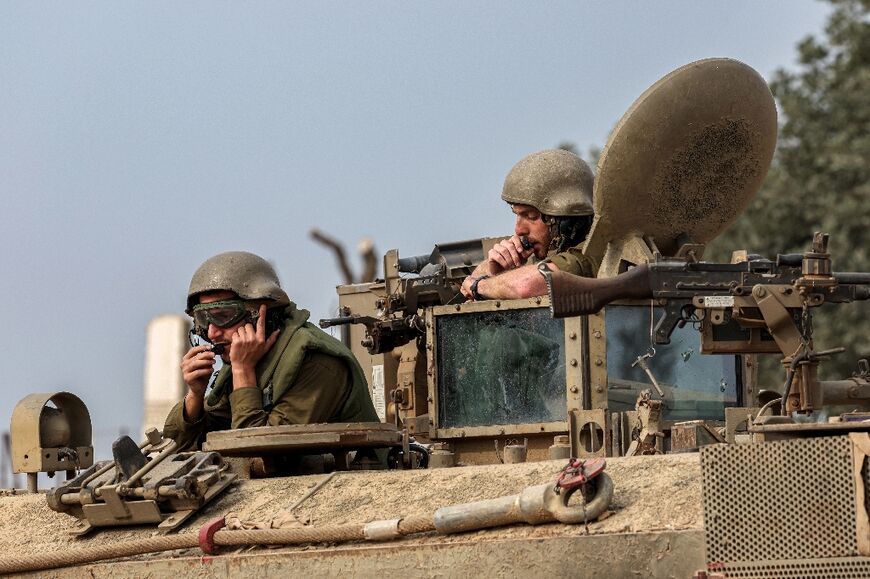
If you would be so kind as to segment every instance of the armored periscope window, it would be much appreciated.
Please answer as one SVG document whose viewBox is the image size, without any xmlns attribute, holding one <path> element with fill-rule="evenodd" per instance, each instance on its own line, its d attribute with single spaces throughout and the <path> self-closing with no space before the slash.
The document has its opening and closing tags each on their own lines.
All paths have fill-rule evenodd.
<svg viewBox="0 0 870 579">
<path fill-rule="evenodd" d="M 675 330 L 668 345 L 656 345 L 654 353 L 650 350 L 650 314 L 657 320 L 660 314 L 657 307 L 651 313 L 648 306 L 610 305 L 604 311 L 606 334 L 608 405 L 610 412 L 634 411 L 637 398 L 641 390 L 653 388 L 650 373 L 662 389 L 665 401 L 663 419 L 669 421 L 702 420 L 724 420 L 724 408 L 738 405 L 738 394 L 741 390 L 738 357 L 725 355 L 701 355 L 698 331 L 688 325 Z M 646 354 L 653 354 L 642 361 L 650 369 L 648 374 L 637 360 Z"/>
<path fill-rule="evenodd" d="M 433 438 L 448 438 L 566 431 L 568 396 L 572 406 L 580 406 L 579 371 L 579 319 L 558 320 L 551 318 L 548 299 L 536 298 L 503 302 L 495 300 L 452 306 L 433 307 L 427 315 L 428 343 L 433 345 L 429 355 L 431 412 L 434 429 Z"/>
<path fill-rule="evenodd" d="M 27 473 L 28 491 L 37 492 L 37 473 L 48 472 L 50 476 L 59 471 L 66 471 L 68 476 L 79 469 L 90 467 L 93 463 L 92 430 L 90 416 L 85 404 L 75 395 L 65 392 L 34 394 L 25 397 L 15 406 L 11 421 L 11 444 L 13 471 L 17 473 Z"/>
</svg>

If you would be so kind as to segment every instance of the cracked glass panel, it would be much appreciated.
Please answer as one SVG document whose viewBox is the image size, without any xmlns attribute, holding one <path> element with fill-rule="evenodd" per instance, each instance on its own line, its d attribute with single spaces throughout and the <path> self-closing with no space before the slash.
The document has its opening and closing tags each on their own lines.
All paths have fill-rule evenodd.
<svg viewBox="0 0 870 579">
<path fill-rule="evenodd" d="M 655 345 L 655 355 L 644 360 L 665 394 L 664 420 L 679 421 L 700 419 L 713 420 L 724 420 L 724 407 L 737 405 L 737 390 L 738 384 L 737 357 L 733 355 L 700 355 L 700 335 L 697 329 L 687 325 L 682 328 L 675 328 L 669 345 Z M 615 412 L 634 410 L 636 399 L 642 389 L 651 389 L 654 398 L 658 398 L 649 376 L 638 364 L 632 366 L 639 356 L 650 353 L 650 309 L 636 306 L 611 306 L 605 309 L 607 351 L 608 403 L 610 411 Z M 653 319 L 657 321 L 662 311 L 655 307 Z"/>
<path fill-rule="evenodd" d="M 565 421 L 567 414 L 564 321 L 552 319 L 548 308 L 523 309 L 436 316 L 435 327 L 437 351 L 438 401 L 439 427 L 444 428 Z"/>
</svg>

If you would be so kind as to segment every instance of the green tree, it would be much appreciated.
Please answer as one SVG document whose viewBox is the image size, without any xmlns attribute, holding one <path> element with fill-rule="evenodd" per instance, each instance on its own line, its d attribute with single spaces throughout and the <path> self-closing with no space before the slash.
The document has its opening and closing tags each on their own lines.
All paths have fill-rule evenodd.
<svg viewBox="0 0 870 579">
<path fill-rule="evenodd" d="M 777 70 L 771 83 L 771 89 L 779 104 L 780 118 L 779 140 L 772 167 L 757 197 L 742 218 L 711 245 L 707 258 L 727 260 L 732 249 L 745 248 L 764 255 L 803 251 L 809 248 L 814 230 L 831 233 L 830 249 L 835 271 L 870 271 L 870 98 L 870 0 L 831 0 L 833 9 L 821 38 L 808 37 L 798 45 L 798 71 Z M 822 375 L 827 378 L 848 376 L 855 368 L 856 358 L 870 356 L 870 307 L 865 303 L 842 306 L 823 306 L 815 317 L 814 335 L 817 350 L 846 345 L 848 351 L 821 365 Z M 772 374 L 765 372 L 762 376 L 774 379 Z"/>
</svg>

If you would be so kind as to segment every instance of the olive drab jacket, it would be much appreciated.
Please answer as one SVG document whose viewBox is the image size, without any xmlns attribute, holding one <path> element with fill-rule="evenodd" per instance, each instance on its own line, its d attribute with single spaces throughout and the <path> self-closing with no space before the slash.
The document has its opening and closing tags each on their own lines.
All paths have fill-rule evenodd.
<svg viewBox="0 0 870 579">
<path fill-rule="evenodd" d="M 567 248 L 564 252 L 551 252 L 545 261 L 551 262 L 558 267 L 560 271 L 580 276 L 593 278 L 597 276 L 598 265 L 595 259 L 583 253 L 581 243 L 576 246 Z"/>
<path fill-rule="evenodd" d="M 353 355 L 343 344 L 308 322 L 309 311 L 299 309 L 291 302 L 285 311 L 287 317 L 276 342 L 256 366 L 257 387 L 233 390 L 231 366 L 225 363 L 218 374 L 211 391 L 206 397 L 203 417 L 188 423 L 183 414 L 184 401 L 179 402 L 169 413 L 164 428 L 164 436 L 174 439 L 183 451 L 199 448 L 209 431 L 261 426 L 333 422 L 378 422 L 379 418 L 372 402 L 363 372 Z"/>
</svg>

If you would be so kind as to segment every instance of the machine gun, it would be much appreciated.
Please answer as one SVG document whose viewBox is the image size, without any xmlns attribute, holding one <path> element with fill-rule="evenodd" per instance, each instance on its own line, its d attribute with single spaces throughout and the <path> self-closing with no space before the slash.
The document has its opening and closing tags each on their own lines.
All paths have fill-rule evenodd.
<svg viewBox="0 0 870 579">
<path fill-rule="evenodd" d="M 361 315 L 343 311 L 341 316 L 319 320 L 319 326 L 325 328 L 350 324 L 363 324 L 366 329 L 366 336 L 362 343 L 370 354 L 379 354 L 391 351 L 425 334 L 425 323 L 418 315 L 418 310 L 425 307 L 465 302 L 459 290 L 462 282 L 484 258 L 486 238 L 466 241 L 438 244 L 430 254 L 414 256 L 400 259 L 396 250 L 388 251 L 384 258 L 385 284 L 385 297 L 379 298 L 376 303 L 377 316 Z"/>
<path fill-rule="evenodd" d="M 870 393 L 866 372 L 845 381 L 822 383 L 817 378 L 818 361 L 828 355 L 843 352 L 843 348 L 815 352 L 812 339 L 812 310 L 825 303 L 845 303 L 870 299 L 870 273 L 832 272 L 830 255 L 827 250 L 829 234 L 815 233 L 811 250 L 802 254 L 779 255 L 775 261 L 750 257 L 738 263 L 724 264 L 693 261 L 692 257 L 660 259 L 633 268 L 612 278 L 590 279 L 541 268 L 547 283 L 553 316 L 557 318 L 596 313 L 608 303 L 622 299 L 654 299 L 661 310 L 653 330 L 652 340 L 657 344 L 667 344 L 675 328 L 690 323 L 698 326 L 702 333 L 701 350 L 705 353 L 782 353 L 787 375 L 783 395 L 782 414 L 794 412 L 809 413 L 822 407 L 824 392 L 827 404 L 867 398 Z"/>
</svg>

